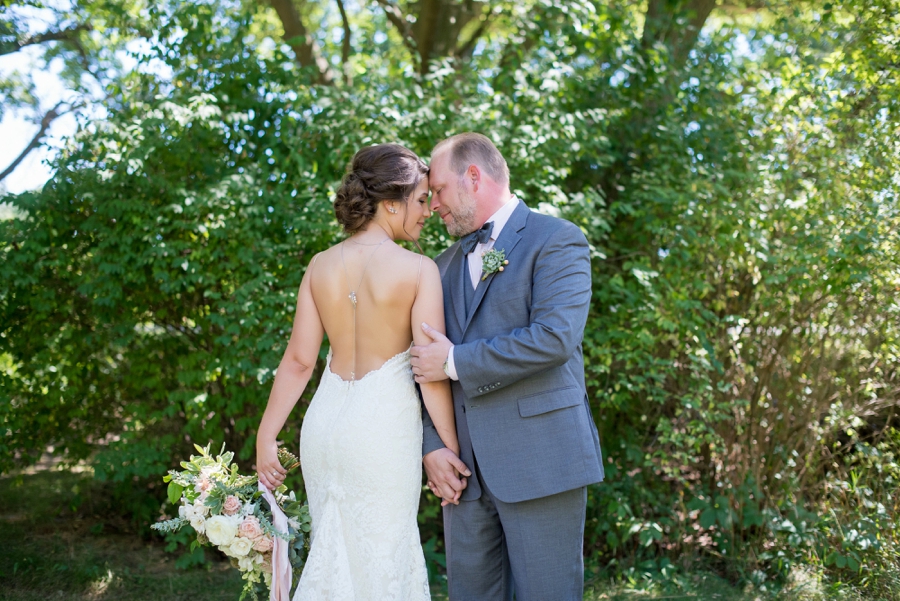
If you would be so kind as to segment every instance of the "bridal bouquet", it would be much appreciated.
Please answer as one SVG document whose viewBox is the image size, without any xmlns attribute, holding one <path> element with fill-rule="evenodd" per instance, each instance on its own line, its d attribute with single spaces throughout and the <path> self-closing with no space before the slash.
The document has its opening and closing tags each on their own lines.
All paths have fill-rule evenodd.
<svg viewBox="0 0 900 601">
<path fill-rule="evenodd" d="M 151 527 L 163 533 L 174 532 L 189 523 L 198 535 L 191 549 L 204 545 L 212 545 L 231 558 L 232 565 L 240 570 L 245 583 L 242 599 L 248 595 L 257 600 L 259 592 L 268 597 L 269 588 L 280 587 L 282 595 L 287 595 L 291 580 L 297 582 L 308 552 L 307 534 L 310 530 L 310 518 L 307 504 L 296 501 L 295 494 L 283 485 L 274 491 L 270 491 L 260 484 L 256 475 L 244 476 L 238 473 L 237 466 L 231 464 L 233 453 L 225 451 L 224 444 L 218 456 L 210 456 L 209 447 L 194 446 L 200 454 L 180 463 L 184 471 L 171 471 L 163 478 L 168 484 L 168 498 L 171 503 L 180 504 L 177 518 L 156 523 Z M 299 466 L 299 460 L 285 449 L 279 449 L 278 456 L 282 465 L 289 471 Z M 273 575 L 273 553 L 289 559 L 290 569 L 284 568 L 286 573 Z"/>
</svg>

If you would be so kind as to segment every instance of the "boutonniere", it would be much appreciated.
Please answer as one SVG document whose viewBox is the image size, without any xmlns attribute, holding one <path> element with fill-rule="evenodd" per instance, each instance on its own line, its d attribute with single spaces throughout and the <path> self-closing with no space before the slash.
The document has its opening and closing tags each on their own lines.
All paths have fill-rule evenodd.
<svg viewBox="0 0 900 601">
<path fill-rule="evenodd" d="M 492 249 L 483 253 L 482 254 L 482 281 L 486 280 L 488 276 L 494 273 L 504 271 L 504 266 L 509 264 L 509 261 L 505 259 L 505 251 L 503 250 Z"/>
</svg>

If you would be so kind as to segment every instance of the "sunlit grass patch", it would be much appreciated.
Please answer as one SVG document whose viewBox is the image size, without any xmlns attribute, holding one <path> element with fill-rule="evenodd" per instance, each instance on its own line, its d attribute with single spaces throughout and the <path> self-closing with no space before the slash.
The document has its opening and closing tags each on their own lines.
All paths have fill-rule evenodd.
<svg viewBox="0 0 900 601">
<path fill-rule="evenodd" d="M 233 600 L 238 598 L 241 587 L 240 575 L 226 563 L 213 560 L 206 567 L 181 570 L 175 567 L 175 557 L 164 552 L 161 540 L 144 540 L 110 515 L 102 491 L 87 475 L 58 471 L 45 471 L 37 474 L 0 478 L 0 522 L 4 531 L 4 544 L 0 546 L 0 600 L 18 601 L 71 600 L 137 600 L 150 599 Z"/>
<path fill-rule="evenodd" d="M 605 581 L 601 578 L 586 587 L 585 601 L 607 601 L 680 600 L 699 599 L 715 601 L 754 601 L 758 599 L 770 598 L 748 592 L 736 587 L 710 572 L 700 571 L 690 574 L 678 574 L 665 578 L 624 579 L 620 578 Z"/>
</svg>

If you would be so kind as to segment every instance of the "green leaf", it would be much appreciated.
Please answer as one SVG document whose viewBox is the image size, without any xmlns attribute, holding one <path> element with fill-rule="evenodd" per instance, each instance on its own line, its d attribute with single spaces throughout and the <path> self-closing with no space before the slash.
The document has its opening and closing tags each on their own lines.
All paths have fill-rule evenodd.
<svg viewBox="0 0 900 601">
<path fill-rule="evenodd" d="M 180 502 L 184 489 L 182 486 L 173 481 L 169 483 L 167 489 L 167 493 L 168 499 L 171 504 L 176 505 Z"/>
</svg>

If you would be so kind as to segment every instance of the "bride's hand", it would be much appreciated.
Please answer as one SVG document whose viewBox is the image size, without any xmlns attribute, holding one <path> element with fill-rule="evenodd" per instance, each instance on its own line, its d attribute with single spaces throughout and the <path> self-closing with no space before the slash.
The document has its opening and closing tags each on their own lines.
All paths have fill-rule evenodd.
<svg viewBox="0 0 900 601">
<path fill-rule="evenodd" d="M 423 462 L 428 479 L 429 487 L 433 493 L 442 498 L 442 506 L 449 504 L 458 504 L 462 492 L 467 485 L 466 477 L 471 477 L 471 472 L 461 460 L 450 449 L 443 447 L 424 456 Z"/>
<path fill-rule="evenodd" d="M 287 472 L 280 462 L 277 455 L 277 443 L 257 443 L 257 462 L 256 467 L 259 481 L 270 490 L 273 490 L 282 484 Z"/>
</svg>

